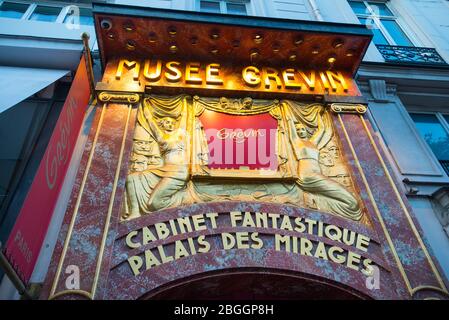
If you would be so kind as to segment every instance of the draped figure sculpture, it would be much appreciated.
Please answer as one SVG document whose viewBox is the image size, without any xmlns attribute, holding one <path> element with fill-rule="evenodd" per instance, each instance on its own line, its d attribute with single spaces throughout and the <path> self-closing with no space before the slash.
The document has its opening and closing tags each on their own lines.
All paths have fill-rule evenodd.
<svg viewBox="0 0 449 320">
<path fill-rule="evenodd" d="M 165 208 L 185 204 L 185 200 L 191 198 L 186 196 L 188 192 L 187 183 L 189 179 L 189 141 L 187 128 L 188 124 L 188 112 L 185 96 L 181 96 L 176 99 L 165 99 L 161 97 L 151 97 L 145 100 L 138 113 L 138 125 L 145 129 L 159 146 L 163 162 L 162 166 L 150 168 L 142 172 L 136 172 L 129 175 L 126 184 L 126 189 L 129 199 L 131 216 L 138 214 L 145 214 Z"/>
<path fill-rule="evenodd" d="M 333 133 L 330 116 L 325 111 L 324 106 L 317 104 L 307 105 L 303 105 L 290 101 L 283 101 L 290 133 L 290 139 L 298 165 L 298 176 L 297 183 L 301 189 L 315 196 L 316 205 L 319 210 L 324 210 L 354 220 L 360 220 L 362 215 L 362 211 L 357 200 L 344 186 L 322 174 L 321 168 L 319 162 L 320 150 L 331 140 Z"/>
<path fill-rule="evenodd" d="M 137 120 L 126 188 L 122 219 L 128 220 L 163 209 L 196 203 L 219 201 L 265 201 L 306 207 L 330 213 L 354 220 L 361 220 L 362 211 L 356 198 L 352 192 L 353 185 L 344 160 L 338 152 L 338 137 L 335 137 L 330 115 L 322 104 L 304 104 L 292 101 L 240 99 L 192 97 L 185 95 L 171 97 L 151 95 L 144 100 L 137 113 Z M 210 166 L 212 150 L 217 147 L 209 145 L 207 130 L 210 118 L 215 116 L 214 112 L 238 116 L 246 116 L 267 113 L 277 121 L 276 143 L 274 150 L 278 164 L 276 169 L 268 175 L 260 170 L 239 169 L 239 170 L 217 169 Z M 228 122 L 223 122 L 216 129 L 227 128 Z"/>
</svg>

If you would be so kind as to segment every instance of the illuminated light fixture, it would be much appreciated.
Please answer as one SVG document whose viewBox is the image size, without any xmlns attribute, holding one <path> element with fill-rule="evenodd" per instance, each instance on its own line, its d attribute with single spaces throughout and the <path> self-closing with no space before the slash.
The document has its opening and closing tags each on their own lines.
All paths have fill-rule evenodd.
<svg viewBox="0 0 449 320">
<path fill-rule="evenodd" d="M 178 48 L 176 44 L 171 44 L 173 45 L 170 45 L 169 49 L 171 53 L 176 53 L 178 50 Z"/>
<path fill-rule="evenodd" d="M 337 39 L 333 42 L 332 46 L 336 49 L 342 47 L 344 45 L 344 41 L 341 39 Z"/>
<path fill-rule="evenodd" d="M 335 61 L 336 63 L 337 57 L 335 54 L 333 54 L 330 56 L 329 57 L 327 61 L 331 64 L 333 64 Z"/>
<path fill-rule="evenodd" d="M 148 39 L 150 43 L 155 43 L 157 40 L 157 35 L 153 32 L 152 31 L 149 35 Z"/>
<path fill-rule="evenodd" d="M 296 61 L 297 57 L 298 56 L 294 53 L 291 53 L 289 56 L 289 61 Z"/>
<path fill-rule="evenodd" d="M 101 28 L 105 30 L 110 30 L 112 27 L 112 23 L 111 21 L 107 19 L 103 19 L 100 23 Z"/>
<path fill-rule="evenodd" d="M 115 35 L 111 32 L 107 34 L 107 38 L 110 40 L 114 40 L 115 39 Z"/>
<path fill-rule="evenodd" d="M 190 39 L 190 43 L 193 45 L 199 44 L 198 43 L 198 37 L 194 36 L 193 35 Z"/>
<path fill-rule="evenodd" d="M 253 38 L 254 42 L 257 44 L 258 44 L 262 43 L 263 39 L 263 36 L 262 35 L 258 33 L 259 34 L 255 34 Z"/>
<path fill-rule="evenodd" d="M 211 31 L 210 38 L 214 40 L 215 40 L 219 39 L 220 35 L 219 36 L 219 31 L 215 29 Z"/>
<path fill-rule="evenodd" d="M 133 32 L 135 30 L 134 25 L 130 22 L 125 22 L 123 25 L 123 29 L 128 32 Z"/>
<path fill-rule="evenodd" d="M 132 40 L 128 40 L 126 43 L 126 48 L 130 51 L 131 51 L 135 50 L 136 46 L 135 42 Z"/>
<path fill-rule="evenodd" d="M 215 55 L 217 55 L 219 51 L 218 48 L 213 48 L 210 50 L 210 54 L 211 53 Z"/>
<path fill-rule="evenodd" d="M 258 58 L 260 54 L 258 50 L 256 49 L 251 49 L 250 54 L 250 59 L 252 60 Z"/>
<path fill-rule="evenodd" d="M 280 51 L 280 44 L 278 42 L 274 42 L 276 43 L 273 43 L 272 47 L 273 51 L 274 52 L 276 53 Z"/>
<path fill-rule="evenodd" d="M 236 40 L 238 39 L 232 41 L 232 45 L 235 49 L 236 48 L 240 46 L 240 40 Z"/>
<path fill-rule="evenodd" d="M 168 32 L 170 36 L 175 36 L 177 33 L 176 27 L 172 26 L 169 26 L 168 28 Z"/>
<path fill-rule="evenodd" d="M 304 40 L 303 37 L 299 36 L 294 39 L 294 44 L 297 45 L 301 45 L 299 44 L 303 43 Z"/>
<path fill-rule="evenodd" d="M 347 57 L 351 57 L 355 55 L 355 51 L 354 49 L 350 49 L 346 52 L 346 55 Z"/>
<path fill-rule="evenodd" d="M 320 50 L 321 49 L 317 46 L 315 46 L 315 48 L 314 46 L 311 52 L 311 53 L 315 55 L 319 54 Z"/>
</svg>

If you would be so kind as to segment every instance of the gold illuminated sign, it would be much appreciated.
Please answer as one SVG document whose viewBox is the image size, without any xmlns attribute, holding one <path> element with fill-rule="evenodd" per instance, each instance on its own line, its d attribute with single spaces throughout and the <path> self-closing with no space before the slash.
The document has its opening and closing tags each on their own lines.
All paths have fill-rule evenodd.
<svg viewBox="0 0 449 320">
<path fill-rule="evenodd" d="M 161 87 L 172 87 L 172 86 L 210 89 L 250 91 L 279 92 L 309 94 L 360 95 L 360 94 L 351 76 L 347 72 L 330 70 L 305 70 L 292 67 L 278 68 L 249 65 L 245 66 L 239 66 L 216 63 L 209 63 L 153 60 L 133 61 L 125 59 L 111 61 L 107 67 L 106 78 L 113 73 L 115 81 L 138 81 L 148 86 Z M 110 82 L 110 78 L 103 81 Z"/>
<path fill-rule="evenodd" d="M 231 211 L 219 215 L 226 215 L 227 222 L 225 226 L 221 226 L 218 219 L 219 214 L 215 212 L 182 217 L 158 223 L 129 232 L 125 238 L 126 245 L 130 250 L 137 249 L 163 240 L 166 244 L 153 247 L 144 251 L 143 255 L 135 255 L 128 258 L 129 266 L 135 276 L 154 267 L 186 257 L 215 250 L 248 249 L 261 250 L 271 244 L 273 250 L 287 252 L 329 261 L 363 273 L 367 275 L 372 271 L 373 261 L 363 255 L 367 253 L 371 241 L 369 237 L 346 228 L 312 219 L 299 217 L 293 217 L 276 213 Z M 220 239 L 218 248 L 211 248 L 217 242 L 208 240 L 209 236 L 202 235 L 195 237 L 190 237 L 183 240 L 168 241 L 172 237 L 194 232 L 218 229 L 219 227 L 236 228 L 235 232 L 228 230 L 217 235 Z M 257 228 L 257 232 L 241 232 L 242 228 Z M 274 239 L 264 242 L 261 231 L 266 230 L 263 234 Z M 174 246 L 174 250 L 167 250 L 165 246 Z M 219 221 L 223 224 L 223 218 Z"/>
</svg>

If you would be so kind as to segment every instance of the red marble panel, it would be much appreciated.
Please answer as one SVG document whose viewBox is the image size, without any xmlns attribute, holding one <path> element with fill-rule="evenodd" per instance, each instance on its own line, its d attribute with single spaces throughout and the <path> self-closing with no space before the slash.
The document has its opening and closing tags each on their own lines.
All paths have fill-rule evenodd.
<svg viewBox="0 0 449 320">
<path fill-rule="evenodd" d="M 399 191 L 398 184 L 393 175 L 389 163 L 385 160 L 385 156 L 368 121 L 359 115 L 351 114 L 341 114 L 341 120 L 334 121 L 341 135 L 345 135 L 345 131 L 353 148 L 375 203 L 373 206 L 367 190 L 360 193 L 365 203 L 370 209 L 370 215 L 375 223 L 375 227 L 379 234 L 384 236 L 383 249 L 398 270 L 401 275 L 395 275 L 396 281 L 404 283 L 409 282 L 408 289 L 404 292 L 408 297 L 417 298 L 433 297 L 442 298 L 447 298 L 447 281 L 442 274 L 441 270 L 430 249 L 425 245 L 421 230 L 414 217 L 413 211 L 404 194 Z M 363 179 L 358 172 L 356 161 L 353 156 L 351 162 L 360 187 L 364 184 Z M 346 141 L 346 154 L 351 155 L 350 147 Z M 390 236 L 392 247 L 387 241 Z M 374 211 L 376 206 L 380 217 Z"/>
<path fill-rule="evenodd" d="M 163 210 L 126 222 L 118 222 L 132 143 L 136 109 L 124 104 L 111 104 L 98 108 L 85 150 L 41 298 L 85 299 L 183 298 L 196 291 L 193 287 L 174 295 L 170 288 L 187 288 L 186 284 L 196 280 L 199 288 L 215 286 L 214 297 L 228 296 L 233 289 L 238 290 L 238 281 L 246 271 L 254 280 L 261 274 L 269 275 L 265 289 L 276 297 L 304 298 L 297 285 L 287 288 L 274 285 L 277 275 L 286 276 L 278 281 L 297 278 L 321 292 L 332 296 L 384 299 L 420 299 L 428 297 L 446 298 L 445 285 L 439 277 L 440 271 L 430 252 L 424 247 L 410 207 L 404 195 L 398 194 L 396 183 L 389 172 L 388 164 L 382 163 L 383 152 L 371 142 L 372 130 L 357 114 L 333 115 L 335 129 L 341 141 L 342 152 L 347 160 L 368 220 L 361 223 L 322 212 L 281 204 L 254 202 L 211 202 Z M 366 287 L 366 277 L 360 272 L 330 261 L 283 251 L 276 251 L 274 247 L 273 234 L 279 230 L 230 226 L 225 217 L 230 211 L 255 212 L 273 212 L 292 217 L 308 218 L 355 231 L 372 238 L 367 252 L 359 252 L 354 248 L 342 246 L 373 260 L 380 270 L 380 288 L 372 290 Z M 210 212 L 218 212 L 217 227 L 173 236 L 135 249 L 127 248 L 124 239 L 129 232 L 172 219 Z M 163 244 L 168 255 L 174 251 L 174 241 L 205 235 L 212 247 L 208 253 L 200 253 L 162 264 L 134 276 L 127 260 L 130 256 L 143 256 L 146 249 L 155 251 Z M 265 245 L 262 249 L 236 249 L 224 250 L 220 244 L 220 232 L 258 232 Z M 66 267 L 70 265 L 77 265 L 80 269 L 81 288 L 77 291 L 67 291 L 65 285 Z M 332 245 L 330 240 L 305 233 L 302 237 Z M 225 277 L 236 284 L 223 286 Z M 287 230 L 281 234 L 296 235 Z M 217 277 L 215 281 L 204 280 Z"/>
<path fill-rule="evenodd" d="M 352 222 L 346 219 L 312 210 L 304 209 L 292 206 L 269 203 L 239 202 L 218 202 L 200 204 L 164 210 L 125 223 L 121 223 L 118 229 L 118 235 L 114 249 L 113 263 L 109 277 L 110 289 L 107 294 L 107 299 L 138 299 L 164 286 L 171 286 L 174 282 L 185 281 L 193 277 L 203 277 L 220 272 L 226 272 L 230 270 L 245 270 L 249 268 L 265 273 L 290 272 L 308 278 L 316 278 L 322 281 L 327 281 L 340 288 L 351 288 L 360 296 L 369 297 L 377 299 L 392 299 L 398 296 L 388 265 L 385 261 L 379 245 L 376 234 L 362 223 Z M 224 216 L 230 211 L 253 212 L 273 212 L 292 217 L 299 217 L 308 218 L 345 228 L 370 236 L 373 240 L 367 253 L 363 255 L 372 259 L 380 268 L 380 284 L 381 290 L 369 290 L 365 285 L 366 277 L 360 272 L 332 262 L 288 252 L 274 250 L 272 233 L 279 233 L 307 237 L 294 232 L 275 230 L 267 231 L 267 229 L 231 227 L 225 224 L 225 219 L 217 218 L 218 229 L 197 231 L 154 242 L 133 250 L 128 249 L 124 242 L 124 238 L 129 232 L 146 226 L 150 226 L 157 222 L 164 222 L 176 218 L 211 212 L 217 212 Z M 134 276 L 128 263 L 127 258 L 134 255 L 143 255 L 143 251 L 154 249 L 159 245 L 164 245 L 167 254 L 171 255 L 174 250 L 170 243 L 190 237 L 197 237 L 204 234 L 211 244 L 211 249 L 209 253 L 198 254 L 165 263 Z M 261 249 L 237 249 L 223 250 L 220 244 L 220 232 L 237 232 L 235 231 L 259 232 L 265 246 Z M 313 241 L 322 240 L 312 236 L 308 239 Z"/>
<path fill-rule="evenodd" d="M 97 289 L 97 280 L 108 278 L 104 271 L 108 264 L 112 241 L 114 237 L 114 227 L 117 221 L 118 210 L 124 187 L 124 178 L 126 174 L 123 169 L 123 164 L 127 164 L 132 138 L 130 138 L 135 123 L 136 111 L 131 105 L 121 104 L 107 104 L 97 107 L 95 118 L 85 149 L 59 238 L 55 250 L 44 290 L 49 298 L 56 297 L 68 290 L 65 282 L 68 275 L 65 271 L 69 265 L 78 266 L 80 273 L 80 286 L 77 297 L 94 297 Z"/>
</svg>

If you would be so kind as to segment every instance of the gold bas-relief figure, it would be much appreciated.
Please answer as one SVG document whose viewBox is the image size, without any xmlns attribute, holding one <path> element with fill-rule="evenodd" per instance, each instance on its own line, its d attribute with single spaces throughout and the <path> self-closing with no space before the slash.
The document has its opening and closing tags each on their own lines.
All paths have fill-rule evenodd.
<svg viewBox="0 0 449 320">
<path fill-rule="evenodd" d="M 289 101 L 241 99 L 192 97 L 185 95 L 173 97 L 151 96 L 145 99 L 139 108 L 130 165 L 127 180 L 122 220 L 129 220 L 161 209 L 202 202 L 234 200 L 235 201 L 260 201 L 282 203 L 319 210 L 354 220 L 361 220 L 362 211 L 354 192 L 354 187 L 338 145 L 338 140 L 334 132 L 329 112 L 320 104 L 306 104 Z M 242 116 L 267 113 L 278 122 L 276 141 L 277 171 L 271 175 L 262 174 L 256 170 L 233 169 L 219 170 L 209 168 L 209 150 L 203 125 L 200 118 L 205 110 Z"/>
<path fill-rule="evenodd" d="M 185 97 L 171 98 L 161 98 L 155 99 L 149 98 L 152 107 L 147 103 L 140 107 L 138 114 L 138 122 L 135 133 L 143 131 L 147 137 L 146 141 L 150 141 L 153 148 L 147 150 L 148 159 L 158 159 L 143 170 L 132 170 L 136 165 L 132 163 L 131 172 L 128 176 L 126 183 L 127 205 L 123 218 L 132 218 L 165 208 L 178 206 L 187 203 L 184 199 L 192 199 L 186 195 L 189 178 L 189 136 L 187 128 L 188 124 L 187 117 L 188 112 Z M 139 154 L 135 146 L 143 144 L 136 134 L 134 140 L 134 155 Z"/>
<path fill-rule="evenodd" d="M 290 136 L 295 154 L 298 164 L 298 178 L 297 183 L 301 189 L 308 193 L 312 194 L 314 198 L 312 203 L 305 201 L 308 205 L 317 209 L 334 213 L 355 220 L 360 220 L 362 212 L 357 200 L 342 184 L 324 175 L 319 162 L 320 158 L 320 149 L 322 149 L 330 143 L 333 133 L 331 122 L 329 115 L 321 105 L 311 105 L 303 107 L 292 102 L 284 102 L 292 107 L 287 108 L 289 115 Z"/>
</svg>

